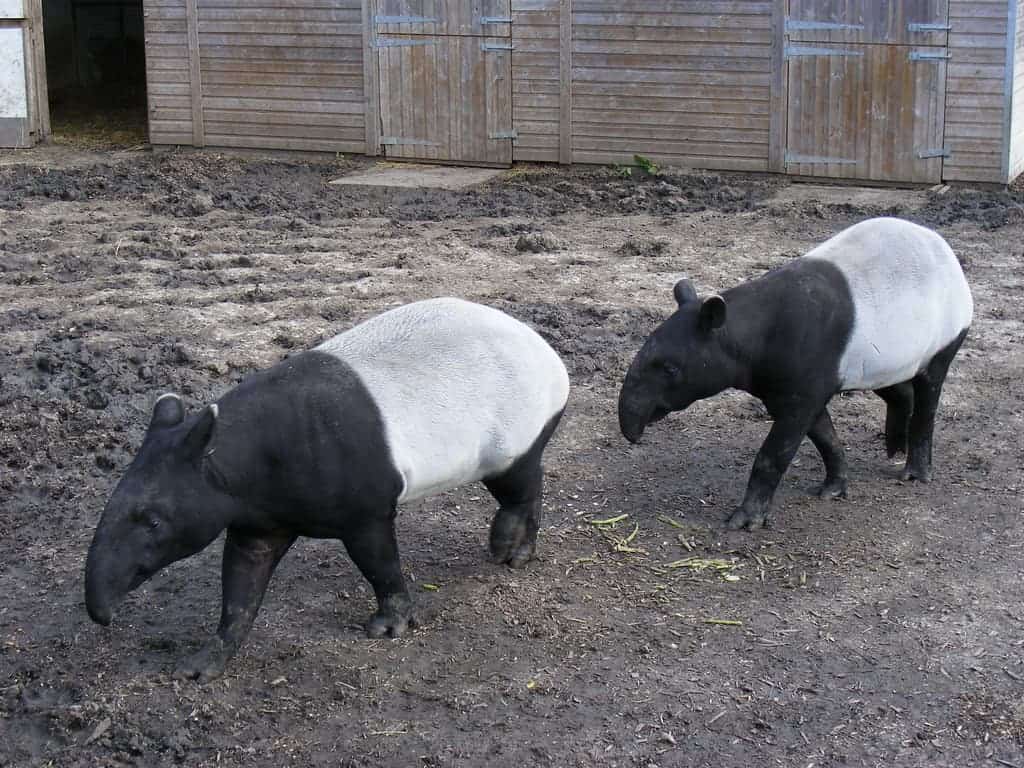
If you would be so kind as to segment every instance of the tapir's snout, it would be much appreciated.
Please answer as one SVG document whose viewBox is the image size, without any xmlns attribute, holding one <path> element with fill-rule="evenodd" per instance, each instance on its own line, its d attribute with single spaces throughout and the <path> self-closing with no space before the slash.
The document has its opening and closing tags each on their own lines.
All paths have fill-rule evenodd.
<svg viewBox="0 0 1024 768">
<path fill-rule="evenodd" d="M 92 621 L 103 626 L 109 626 L 112 619 L 112 612 L 108 604 L 101 604 L 87 599 L 86 602 L 87 611 Z"/>
<path fill-rule="evenodd" d="M 111 549 L 102 531 L 98 531 L 88 553 L 85 572 L 85 600 L 87 612 L 93 621 L 103 626 L 107 626 L 111 623 L 114 610 L 129 592 L 145 581 L 146 577 L 135 564 Z"/>
<path fill-rule="evenodd" d="M 620 394 L 618 409 L 618 415 L 620 430 L 624 437 L 631 443 L 639 442 L 650 419 L 650 408 L 642 406 L 625 386 Z"/>
</svg>

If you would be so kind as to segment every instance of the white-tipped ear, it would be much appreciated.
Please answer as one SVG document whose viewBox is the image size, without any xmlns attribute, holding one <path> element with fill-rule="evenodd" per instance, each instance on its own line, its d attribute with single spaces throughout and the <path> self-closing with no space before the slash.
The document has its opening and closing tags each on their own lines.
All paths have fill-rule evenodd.
<svg viewBox="0 0 1024 768">
<path fill-rule="evenodd" d="M 698 323 L 701 330 L 707 332 L 718 328 L 724 325 L 726 317 L 726 304 L 724 299 L 718 295 L 714 295 L 704 298 L 701 304 L 698 317 Z"/>
<path fill-rule="evenodd" d="M 204 409 L 185 437 L 182 444 L 186 457 L 193 459 L 197 459 L 204 453 L 214 434 L 218 413 L 218 408 L 217 404 L 211 404 Z"/>
<path fill-rule="evenodd" d="M 215 420 L 219 417 L 219 406 L 215 403 L 209 405 L 209 407 Z"/>
<path fill-rule="evenodd" d="M 673 291 L 674 297 L 680 307 L 687 303 L 698 300 L 698 295 L 696 289 L 692 281 L 684 278 L 678 281 L 674 286 Z"/>
<path fill-rule="evenodd" d="M 165 393 L 158 398 L 154 405 L 150 426 L 152 428 L 163 428 L 176 426 L 185 420 L 185 407 L 180 397 L 172 393 Z"/>
</svg>

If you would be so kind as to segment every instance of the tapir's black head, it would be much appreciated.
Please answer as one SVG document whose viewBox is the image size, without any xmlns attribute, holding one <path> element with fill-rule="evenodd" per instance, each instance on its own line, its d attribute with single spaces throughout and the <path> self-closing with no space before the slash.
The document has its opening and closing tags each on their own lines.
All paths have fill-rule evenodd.
<svg viewBox="0 0 1024 768">
<path fill-rule="evenodd" d="M 716 295 L 700 299 L 690 281 L 680 279 L 673 291 L 679 308 L 651 334 L 632 362 L 622 386 L 619 399 L 619 422 L 622 433 L 630 442 L 638 442 L 648 424 L 663 418 L 671 412 L 684 409 L 697 400 L 713 395 L 730 386 L 730 365 L 723 350 L 720 337 L 726 317 L 726 305 L 723 298 Z"/>
<path fill-rule="evenodd" d="M 214 539 L 224 527 L 225 497 L 204 480 L 201 465 L 214 431 L 218 409 L 214 404 L 188 419 L 182 401 L 174 395 L 165 395 L 157 401 L 147 433 L 138 454 L 116 487 L 104 511 L 89 550 L 85 574 L 86 605 L 91 618 L 99 624 L 108 625 L 114 609 L 126 595 L 163 567 L 202 549 Z"/>
</svg>

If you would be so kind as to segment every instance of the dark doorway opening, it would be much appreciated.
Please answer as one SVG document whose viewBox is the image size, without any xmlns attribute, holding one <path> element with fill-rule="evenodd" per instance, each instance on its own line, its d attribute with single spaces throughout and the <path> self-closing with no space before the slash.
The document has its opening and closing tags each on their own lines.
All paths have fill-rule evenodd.
<svg viewBox="0 0 1024 768">
<path fill-rule="evenodd" d="M 142 0 L 43 0 L 46 64 L 52 136 L 54 142 L 102 146 L 139 144 L 147 141 L 146 86 Z"/>
</svg>

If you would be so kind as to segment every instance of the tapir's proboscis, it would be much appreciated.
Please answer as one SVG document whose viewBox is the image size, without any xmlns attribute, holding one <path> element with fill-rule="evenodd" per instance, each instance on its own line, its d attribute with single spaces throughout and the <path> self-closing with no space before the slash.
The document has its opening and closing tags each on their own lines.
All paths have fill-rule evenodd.
<svg viewBox="0 0 1024 768">
<path fill-rule="evenodd" d="M 222 572 L 222 609 L 218 633 L 178 667 L 181 676 L 207 681 L 220 675 L 249 632 L 276 564 L 299 536 L 340 539 L 375 593 L 379 608 L 366 626 L 369 636 L 400 636 L 415 619 L 401 570 L 394 525 L 398 504 L 480 480 L 499 503 L 489 532 L 493 559 L 519 568 L 533 557 L 541 514 L 542 454 L 566 406 L 570 381 L 559 357 L 533 330 L 500 311 L 458 299 L 432 299 L 395 308 L 248 378 L 214 403 L 189 416 L 179 396 L 165 395 L 156 402 L 144 442 L 107 503 L 88 553 L 85 576 L 86 606 L 93 620 L 106 626 L 122 598 L 166 565 L 201 551 L 226 530 Z"/>
<path fill-rule="evenodd" d="M 728 518 L 729 528 L 756 528 L 768 524 L 775 491 L 803 439 L 808 436 L 825 462 L 825 480 L 817 492 L 828 497 L 847 495 L 847 463 L 826 406 L 835 394 L 849 390 L 873 390 L 886 402 L 885 441 L 889 456 L 906 453 L 901 479 L 928 482 L 932 477 L 932 444 L 936 412 L 947 371 L 973 320 L 973 299 L 959 262 L 944 238 L 927 228 L 894 218 L 879 218 L 858 223 L 782 267 L 718 294 L 700 298 L 689 280 L 680 280 L 673 289 L 678 309 L 650 335 L 631 364 L 619 395 L 619 421 L 622 434 L 633 443 L 639 440 L 648 424 L 732 387 L 761 398 L 774 422 L 757 454 L 742 503 Z"/>
</svg>

